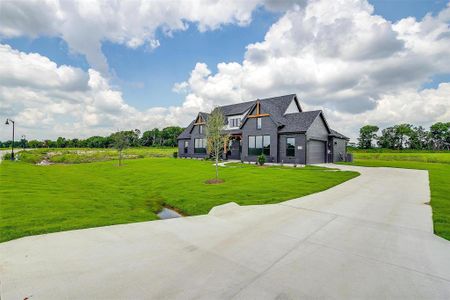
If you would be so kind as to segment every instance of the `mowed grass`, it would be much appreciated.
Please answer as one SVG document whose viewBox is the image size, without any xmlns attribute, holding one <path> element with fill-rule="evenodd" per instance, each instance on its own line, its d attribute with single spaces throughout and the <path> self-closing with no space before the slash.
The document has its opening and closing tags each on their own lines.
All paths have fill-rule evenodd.
<svg viewBox="0 0 450 300">
<path fill-rule="evenodd" d="M 207 214 L 212 207 L 232 201 L 242 205 L 275 203 L 321 191 L 355 177 L 358 173 L 341 171 L 337 172 L 315 167 L 296 168 L 264 167 L 238 164 L 220 169 L 220 177 L 226 181 L 222 184 L 208 185 L 203 182 L 214 177 L 214 168 L 212 162 L 169 158 L 147 158 L 143 159 L 126 160 L 124 166 L 118 168 L 117 161 L 110 161 L 85 164 L 58 164 L 46 166 L 38 166 L 30 163 L 5 161 L 0 165 L 0 242 L 25 236 L 66 230 L 142 221 L 155 220 L 162 205 L 168 205 L 176 208 L 188 215 Z"/>
<path fill-rule="evenodd" d="M 400 168 L 428 170 L 430 183 L 431 197 L 430 205 L 432 206 L 434 230 L 436 234 L 450 241 L 450 152 L 432 153 L 423 152 L 411 153 L 401 153 L 400 158 L 394 159 L 395 156 L 377 154 L 391 154 L 389 153 L 364 153 L 356 152 L 354 155 L 354 165 L 380 167 L 396 167 Z M 436 157 L 437 154 L 441 163 L 436 163 L 432 162 Z"/>
</svg>

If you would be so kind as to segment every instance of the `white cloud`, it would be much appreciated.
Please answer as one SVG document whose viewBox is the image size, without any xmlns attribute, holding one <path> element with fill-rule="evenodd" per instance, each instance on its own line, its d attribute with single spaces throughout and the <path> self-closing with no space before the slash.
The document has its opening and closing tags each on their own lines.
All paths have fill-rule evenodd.
<svg viewBox="0 0 450 300">
<path fill-rule="evenodd" d="M 297 93 L 306 109 L 324 109 L 333 127 L 354 138 L 358 128 L 367 122 L 385 126 L 400 122 L 408 122 L 425 125 L 450 119 L 450 83 L 443 83 L 434 89 L 420 90 L 422 85 L 438 74 L 450 74 L 450 7 L 435 16 L 428 15 L 421 20 L 406 18 L 394 24 L 373 13 L 373 7 L 365 1 L 326 1 L 314 0 L 301 7 L 295 0 L 280 6 L 278 1 L 268 3 L 273 10 L 290 8 L 268 31 L 263 41 L 248 45 L 243 62 L 219 63 L 214 74 L 205 63 L 197 63 L 186 81 L 174 85 L 173 91 L 187 94 L 181 106 L 151 108 L 145 111 L 139 111 L 125 102 L 120 91 L 112 87 L 104 74 L 93 68 L 87 72 L 70 66 L 59 66 L 44 56 L 19 52 L 6 45 L 0 47 L 0 117 L 13 117 L 26 131 L 39 138 L 62 135 L 70 137 L 106 134 L 113 130 L 137 128 L 144 129 L 175 124 L 186 126 L 199 110 L 207 111 L 215 106 L 288 93 Z M 200 30 L 214 29 L 226 23 L 248 24 L 255 2 L 236 3 L 222 2 L 205 4 L 201 10 L 198 3 L 187 8 L 184 1 L 177 5 L 170 0 L 166 11 L 160 2 L 140 2 L 138 10 L 132 9 L 131 2 L 106 2 L 91 6 L 82 2 L 49 2 L 47 14 L 56 16 L 55 26 L 44 22 L 23 22 L 0 18 L 0 32 L 4 35 L 60 35 L 77 51 L 84 53 L 101 64 L 100 42 L 106 39 L 135 48 L 145 44 L 157 46 L 153 31 L 160 26 L 168 35 L 175 30 L 185 30 L 189 22 L 196 22 Z M 26 13 L 21 10 L 20 2 L 3 2 L 0 13 L 4 14 L 5 3 L 9 5 L 7 16 Z M 0 139 L 9 138 L 9 133 L 2 128 Z M 31 4 L 26 8 L 33 11 L 37 9 Z M 73 24 L 81 26 L 78 30 Z M 135 18 L 124 18 L 131 15 Z"/>
<path fill-rule="evenodd" d="M 436 16 L 428 15 L 419 21 L 412 18 L 406 18 L 394 24 L 373 13 L 373 7 L 365 1 L 318 1 L 309 1 L 305 8 L 295 6 L 284 14 L 266 33 L 264 41 L 248 45 L 244 60 L 239 63 L 219 63 L 217 73 L 212 74 L 206 65 L 198 63 L 183 86 L 188 92 L 186 102 L 193 98 L 205 107 L 289 93 L 297 93 L 307 108 L 326 110 L 333 126 L 354 137 L 357 128 L 366 122 L 385 124 L 396 121 L 430 123 L 439 120 L 448 120 L 450 108 L 449 99 L 442 96 L 448 90 L 448 86 L 444 84 L 435 89 L 420 91 L 421 86 L 437 74 L 450 73 L 450 6 Z"/>
<path fill-rule="evenodd" d="M 125 102 L 120 91 L 113 89 L 106 78 L 97 71 L 90 69 L 86 72 L 80 69 L 68 66 L 58 66 L 48 58 L 35 53 L 28 54 L 12 49 L 9 45 L 0 45 L 0 61 L 5 62 L 0 65 L 0 118 L 4 120 L 8 117 L 16 121 L 17 128 L 16 135 L 26 134 L 28 138 L 55 138 L 59 136 L 74 137 L 84 137 L 96 134 L 108 134 L 117 129 L 148 129 L 152 126 L 163 126 L 172 125 L 183 118 L 177 112 L 177 108 L 152 108 L 145 111 L 139 111 Z M 10 139 L 10 129 L 2 125 L 0 139 Z M 172 110 L 177 117 L 173 119 Z"/>
<path fill-rule="evenodd" d="M 134 49 L 147 43 L 150 50 L 159 47 L 159 42 L 155 36 L 155 32 L 160 29 L 169 36 L 175 31 L 188 29 L 189 23 L 195 23 L 200 31 L 214 30 L 225 24 L 237 24 L 241 26 L 247 25 L 251 20 L 251 13 L 258 5 L 259 0 L 233 1 L 220 0 L 216 1 L 209 0 L 193 1 L 140 0 L 132 1 L 96 0 L 63 1 L 56 0 L 6 0 L 0 2 L 0 37 L 14 37 L 25 36 L 36 37 L 42 35 L 61 37 L 67 42 L 71 50 L 85 55 L 91 67 L 101 72 L 105 75 L 108 71 L 107 61 L 101 50 L 101 42 L 106 40 L 115 43 L 122 44 Z"/>
</svg>

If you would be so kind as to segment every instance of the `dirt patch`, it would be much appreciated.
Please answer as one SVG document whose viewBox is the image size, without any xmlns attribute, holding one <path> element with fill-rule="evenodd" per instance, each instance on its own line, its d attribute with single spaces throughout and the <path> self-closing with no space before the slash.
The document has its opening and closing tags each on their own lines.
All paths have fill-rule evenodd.
<svg viewBox="0 0 450 300">
<path fill-rule="evenodd" d="M 224 182 L 224 180 L 220 179 L 211 179 L 204 182 L 207 184 L 220 184 Z"/>
</svg>

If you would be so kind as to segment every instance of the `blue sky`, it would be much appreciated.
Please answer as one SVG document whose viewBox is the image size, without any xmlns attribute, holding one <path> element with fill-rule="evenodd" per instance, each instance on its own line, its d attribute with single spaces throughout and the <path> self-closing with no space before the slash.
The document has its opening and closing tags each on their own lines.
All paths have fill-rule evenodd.
<svg viewBox="0 0 450 300">
<path fill-rule="evenodd" d="M 397 122 L 408 122 L 426 125 L 439 120 L 446 121 L 450 115 L 442 96 L 450 86 L 450 52 L 449 0 L 368 0 L 375 7 L 372 15 L 364 1 L 335 1 L 331 6 L 325 0 L 299 1 L 303 7 L 292 6 L 290 1 L 253 0 L 246 2 L 208 3 L 209 7 L 197 7 L 188 1 L 140 0 L 133 2 L 105 2 L 101 4 L 91 1 L 72 2 L 56 0 L 50 3 L 5 1 L 0 16 L 0 58 L 9 63 L 0 66 L 0 117 L 14 117 L 27 128 L 22 129 L 38 137 L 65 135 L 70 136 L 104 134 L 120 128 L 139 127 L 143 130 L 172 125 L 185 126 L 198 110 L 208 110 L 215 106 L 287 93 L 297 93 L 307 109 L 325 109 L 331 122 L 348 129 L 347 135 L 355 136 L 358 126 L 372 122 L 382 126 Z M 418 117 L 413 106 L 422 107 L 426 103 L 434 103 L 428 106 L 428 113 Z M 177 93 L 173 91 L 174 84 L 181 82 L 187 87 L 185 92 Z M 313 7 L 313 19 L 302 14 L 304 6 Z M 153 40 L 158 40 L 159 46 L 153 49 L 149 46 Z M 430 21 L 425 24 L 421 18 L 431 13 Z M 218 63 L 224 63 L 225 70 L 217 70 Z M 414 17 L 415 21 L 405 21 L 406 17 Z M 0 130 L 0 139 L 8 135 Z M 137 5 L 141 5 L 140 13 L 136 14 Z M 446 10 L 441 19 L 436 16 Z M 321 20 L 320 15 L 327 15 L 326 20 Z"/>
<path fill-rule="evenodd" d="M 280 13 L 269 12 L 262 7 L 253 12 L 252 21 L 249 26 L 226 25 L 219 29 L 213 31 L 199 32 L 194 24 L 190 24 L 189 30 L 176 32 L 170 37 L 158 32 L 157 37 L 160 41 L 160 46 L 154 50 L 150 50 L 143 46 L 137 49 L 130 49 L 123 45 L 115 44 L 111 42 L 103 42 L 102 48 L 113 74 L 112 83 L 120 88 L 127 102 L 137 108 L 142 109 L 154 106 L 165 106 L 181 104 L 184 96 L 173 92 L 172 88 L 175 83 L 186 80 L 197 62 L 205 62 L 212 72 L 216 72 L 216 65 L 221 62 L 239 62 L 243 60 L 246 46 L 251 43 L 262 41 L 266 32 L 275 21 L 280 17 Z M 79 67 L 87 71 L 89 65 L 83 55 L 71 53 L 65 41 L 59 38 L 41 37 L 33 39 L 23 37 L 12 39 L 8 39 L 4 41 L 17 49 L 26 52 L 36 52 L 48 57 L 59 65 L 64 64 Z M 420 19 L 428 13 L 436 14 L 445 7 L 447 1 L 437 0 L 373 0 L 369 2 L 375 7 L 375 13 L 393 22 L 409 16 L 413 16 Z M 440 82 L 450 79 L 450 75 L 439 75 L 423 87 L 434 87 Z"/>
</svg>

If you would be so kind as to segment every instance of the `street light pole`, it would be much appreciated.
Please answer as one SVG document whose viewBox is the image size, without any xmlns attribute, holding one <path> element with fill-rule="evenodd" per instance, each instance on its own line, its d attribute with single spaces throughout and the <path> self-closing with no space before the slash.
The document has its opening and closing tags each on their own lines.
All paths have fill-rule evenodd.
<svg viewBox="0 0 450 300">
<path fill-rule="evenodd" d="M 14 160 L 14 146 L 15 130 L 15 122 L 12 120 L 7 118 L 5 124 L 8 125 L 9 125 L 9 122 L 11 122 L 13 126 L 12 134 L 12 138 L 11 153 L 11 160 Z"/>
</svg>

